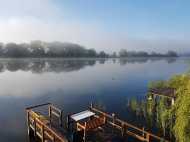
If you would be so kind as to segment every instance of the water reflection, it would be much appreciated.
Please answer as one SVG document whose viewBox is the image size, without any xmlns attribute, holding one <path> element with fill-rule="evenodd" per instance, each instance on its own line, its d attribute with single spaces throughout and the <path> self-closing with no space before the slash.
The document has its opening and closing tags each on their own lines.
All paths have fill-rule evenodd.
<svg viewBox="0 0 190 142">
<path fill-rule="evenodd" d="M 127 101 L 127 109 L 131 111 L 132 115 L 133 113 L 135 117 L 137 122 L 141 122 L 145 128 L 151 131 L 154 131 L 160 135 L 169 139 L 173 141 L 175 141 L 174 135 L 172 133 L 172 129 L 173 127 L 172 118 L 169 122 L 165 123 L 165 118 L 163 118 L 164 111 L 165 111 L 167 107 L 170 107 L 171 103 L 168 98 L 159 97 L 155 97 L 150 99 L 148 96 L 143 99 L 133 98 Z"/>
<path fill-rule="evenodd" d="M 19 70 L 26 71 L 31 71 L 34 73 L 52 72 L 58 72 L 56 73 L 62 72 L 66 72 L 75 71 L 83 68 L 86 66 L 91 66 L 95 65 L 96 61 L 97 60 L 61 60 L 41 59 L 17 59 L 13 60 L 6 60 L 0 61 L 0 72 L 7 70 L 14 72 Z"/>
<path fill-rule="evenodd" d="M 149 61 L 153 62 L 163 60 L 167 62 L 168 63 L 172 63 L 176 62 L 177 58 L 157 58 L 151 57 L 153 58 L 121 58 L 119 61 L 121 65 L 126 65 L 128 63 L 132 64 L 135 63 L 141 64 L 145 63 Z"/>
<path fill-rule="evenodd" d="M 97 63 L 95 62 L 99 62 L 99 64 L 105 64 L 106 61 L 110 61 L 107 59 L 81 59 L 77 60 L 73 59 L 0 59 L 0 72 L 3 72 L 7 70 L 13 72 L 20 70 L 25 71 L 30 71 L 34 73 L 53 72 L 59 73 L 60 72 L 67 72 L 76 71 L 81 69 L 87 66 L 93 66 Z M 132 64 L 136 63 L 141 64 L 145 63 L 149 61 L 153 62 L 163 60 L 167 61 L 169 63 L 174 63 L 176 60 L 176 58 L 124 58 L 120 59 L 112 59 L 113 64 L 114 63 L 117 63 L 117 60 L 120 64 L 121 65 Z"/>
</svg>

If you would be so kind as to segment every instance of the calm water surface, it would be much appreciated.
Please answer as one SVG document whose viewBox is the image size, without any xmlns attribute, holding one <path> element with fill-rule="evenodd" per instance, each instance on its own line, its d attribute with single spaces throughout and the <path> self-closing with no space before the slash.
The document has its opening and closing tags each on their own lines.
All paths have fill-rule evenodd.
<svg viewBox="0 0 190 142">
<path fill-rule="evenodd" d="M 109 112 L 115 112 L 118 116 L 139 126 L 145 125 L 139 121 L 139 119 L 134 117 L 127 108 L 127 101 L 132 98 L 144 99 L 146 95 L 148 82 L 163 79 L 167 79 L 175 74 L 182 73 L 188 71 L 190 59 L 186 58 L 138 58 L 132 58 L 130 59 L 110 59 L 106 60 L 102 59 L 94 60 L 96 59 L 79 59 L 81 60 L 73 59 L 0 59 L 0 136 L 0 142 L 23 142 L 27 141 L 25 115 L 24 108 L 31 105 L 47 102 L 52 102 L 64 110 L 65 114 L 69 112 L 76 112 L 85 109 L 92 102 L 102 108 Z"/>
</svg>

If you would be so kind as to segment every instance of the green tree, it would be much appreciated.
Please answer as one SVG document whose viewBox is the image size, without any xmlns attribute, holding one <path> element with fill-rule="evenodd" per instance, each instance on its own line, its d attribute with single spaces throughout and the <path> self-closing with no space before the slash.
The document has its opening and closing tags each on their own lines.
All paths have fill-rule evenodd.
<svg viewBox="0 0 190 142">
<path fill-rule="evenodd" d="M 177 141 L 178 142 L 190 142 L 190 74 L 186 73 L 188 74 L 178 75 L 177 75 L 173 77 L 169 80 L 164 82 L 162 81 L 157 84 L 158 86 L 162 86 L 175 88 L 176 100 L 174 105 L 168 108 L 167 109 L 161 100 L 159 103 L 158 109 L 159 116 L 159 120 L 162 127 L 163 128 L 168 127 L 172 129 L 169 129 L 173 132 Z M 156 83 L 154 82 L 151 87 L 153 86 L 154 88 L 156 85 Z"/>
</svg>

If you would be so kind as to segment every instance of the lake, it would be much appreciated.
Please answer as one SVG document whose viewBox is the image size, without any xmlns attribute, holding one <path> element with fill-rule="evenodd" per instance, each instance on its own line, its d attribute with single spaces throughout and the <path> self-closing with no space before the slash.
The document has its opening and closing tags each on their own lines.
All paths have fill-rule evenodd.
<svg viewBox="0 0 190 142">
<path fill-rule="evenodd" d="M 190 66 L 190 58 L 130 58 L 128 59 L 0 59 L 0 138 L 0 142 L 24 142 L 28 140 L 27 136 L 25 107 L 32 105 L 48 102 L 51 102 L 63 109 L 65 114 L 80 111 L 86 109 L 90 104 L 92 102 L 103 109 L 109 112 L 115 112 L 118 117 L 128 121 L 140 127 L 144 126 L 141 120 L 135 117 L 133 113 L 128 109 L 127 104 L 130 99 L 135 98 L 139 100 L 145 99 L 148 83 L 151 81 L 160 80 L 165 80 L 176 74 L 187 72 Z"/>
</svg>

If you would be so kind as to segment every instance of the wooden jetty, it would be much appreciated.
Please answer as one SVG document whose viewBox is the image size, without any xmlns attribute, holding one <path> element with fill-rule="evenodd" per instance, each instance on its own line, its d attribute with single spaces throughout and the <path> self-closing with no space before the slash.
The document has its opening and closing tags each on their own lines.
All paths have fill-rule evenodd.
<svg viewBox="0 0 190 142">
<path fill-rule="evenodd" d="M 165 87 L 163 88 L 153 88 L 149 90 L 149 92 L 152 96 L 151 95 L 152 98 L 158 96 L 167 98 L 171 100 L 171 104 L 174 105 L 176 97 L 175 89 L 170 87 Z"/>
<path fill-rule="evenodd" d="M 153 134 L 150 132 L 144 130 L 146 129 L 137 127 L 129 123 L 118 118 L 117 118 L 115 114 L 109 114 L 101 110 L 96 108 L 91 104 L 89 108 L 85 111 L 78 113 L 66 116 L 67 120 L 66 122 L 63 122 L 63 111 L 53 105 L 54 104 L 49 103 L 45 103 L 47 104 L 43 104 L 30 107 L 26 108 L 27 116 L 27 122 L 28 132 L 29 136 L 33 135 L 32 136 L 40 138 L 42 142 L 87 142 L 89 141 L 86 137 L 89 131 L 93 131 L 93 133 L 94 133 L 100 129 L 104 129 L 104 127 L 110 127 L 114 130 L 120 131 L 119 132 L 120 137 L 130 136 L 139 140 L 139 141 L 146 142 L 152 142 L 159 141 L 170 142 L 163 138 Z M 74 140 L 72 135 L 75 134 L 72 132 L 80 132 L 82 139 L 78 139 L 80 138 Z M 62 126 L 66 123 L 66 127 Z M 45 113 L 43 109 L 42 108 L 46 109 Z M 72 126 L 72 130 L 71 132 L 71 128 Z"/>
<path fill-rule="evenodd" d="M 50 103 L 45 103 L 47 104 L 43 104 L 30 107 L 26 108 L 27 115 L 27 119 L 28 135 L 32 135 L 30 134 L 34 133 L 32 134 L 36 137 L 37 136 L 42 140 L 40 141 L 44 142 L 47 140 L 54 142 L 68 142 L 68 141 L 64 135 L 61 132 L 58 127 L 53 127 L 52 124 L 52 118 L 55 117 L 58 119 L 60 126 L 62 125 L 62 111 Z M 48 106 L 48 116 L 44 115 L 43 115 L 36 110 L 34 109 L 41 107 L 45 107 L 43 106 Z"/>
</svg>

